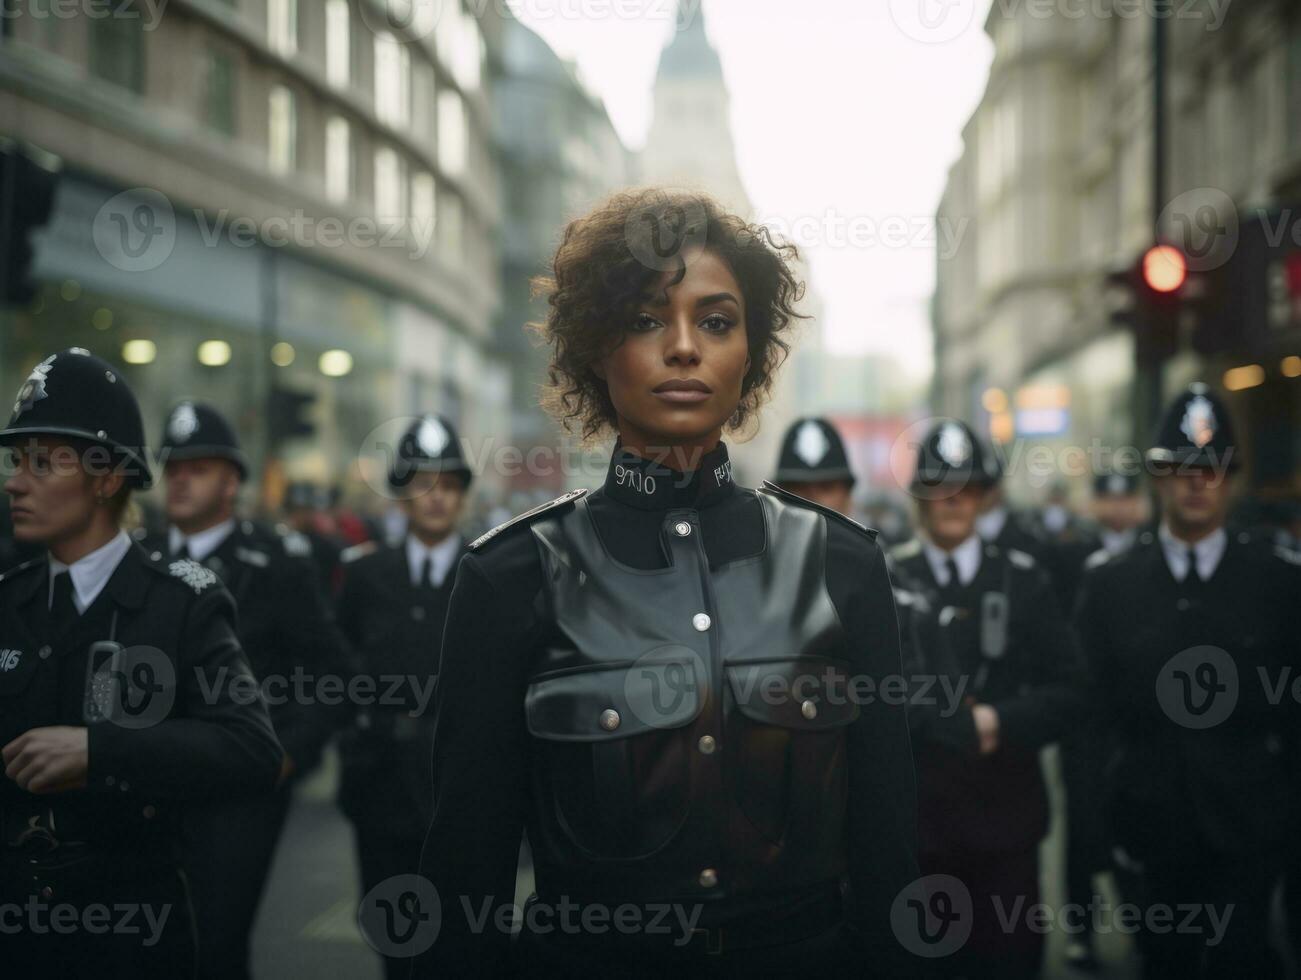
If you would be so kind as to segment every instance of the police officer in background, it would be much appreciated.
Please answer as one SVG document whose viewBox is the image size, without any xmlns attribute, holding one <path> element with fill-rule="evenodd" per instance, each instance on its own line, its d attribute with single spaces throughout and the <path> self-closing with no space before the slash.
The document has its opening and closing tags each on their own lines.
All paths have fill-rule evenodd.
<svg viewBox="0 0 1301 980">
<path fill-rule="evenodd" d="M 323 595 L 332 602 L 340 579 L 343 546 L 337 538 L 322 532 L 317 526 L 317 516 L 330 507 L 329 492 L 307 481 L 291 481 L 286 487 L 283 505 L 285 526 L 300 535 L 306 541 L 311 562 L 316 571 L 318 583 Z"/>
<path fill-rule="evenodd" d="M 440 653 L 440 645 L 457 563 L 466 549 L 458 528 L 472 474 L 451 423 L 428 414 L 414 422 L 401 439 L 388 481 L 407 518 L 407 535 L 397 548 L 367 543 L 347 550 L 338 608 L 340 624 L 352 645 L 356 673 L 373 678 L 378 704 L 357 712 L 352 728 L 341 737 L 340 807 L 354 826 L 364 894 L 393 875 L 418 873 L 421 846 L 432 815 L 432 776 L 433 722 L 430 701 Z M 408 975 L 410 963 L 403 959 L 385 958 L 386 975 L 392 978 Z"/>
<path fill-rule="evenodd" d="M 974 914 L 970 939 L 944 966 L 965 977 L 1034 977 L 1040 969 L 1043 935 L 1009 910 L 1030 908 L 1039 901 L 1039 845 L 1048 830 L 1049 812 L 1038 749 L 1060 738 L 1085 712 L 1075 641 L 1059 610 L 1049 580 L 1031 555 L 981 540 L 975 521 L 995 476 L 982 444 L 965 424 L 947 419 L 932 427 L 920 449 L 912 489 L 918 508 L 919 538 L 892 551 L 897 604 L 903 613 L 905 676 L 940 680 L 926 692 L 920 691 L 908 710 L 918 773 L 920 860 L 923 874 L 952 875 L 968 890 Z M 1014 919 L 1009 927 L 999 919 L 999 909 Z"/>
<path fill-rule="evenodd" d="M 1001 453 L 992 442 L 986 442 L 968 431 L 979 449 L 981 472 L 985 488 L 980 511 L 976 519 L 976 530 L 982 538 L 1005 551 L 1012 549 L 1041 559 L 1044 543 L 1033 528 L 1033 522 L 1023 515 L 1013 512 L 1007 505 L 1004 487 L 1005 467 Z"/>
<path fill-rule="evenodd" d="M 213 572 L 190 560 L 143 551 L 122 528 L 133 491 L 152 483 L 138 404 L 116 368 L 76 347 L 44 359 L 26 380 L 0 439 L 14 457 L 14 469 L 6 482 L 18 540 L 42 545 L 42 556 L 0 577 L 0 734 L 5 770 L 0 783 L 0 907 L 24 910 L 18 930 L 8 914 L 1 953 L 7 976 L 177 979 L 194 975 L 195 960 L 189 902 L 176 855 L 185 808 L 272 790 L 283 754 L 261 699 L 242 696 L 252 676 L 234 628 L 235 604 Z M 95 907 L 107 908 L 110 919 L 92 927 L 90 917 Z M 67 909 L 87 917 L 68 930 Z M 117 909 L 133 906 L 132 922 L 121 922 Z"/>
<path fill-rule="evenodd" d="M 305 538 L 293 532 L 267 530 L 236 516 L 237 495 L 248 475 L 248 465 L 230 422 L 208 404 L 182 400 L 166 418 L 159 456 L 164 470 L 168 526 L 164 540 L 147 540 L 147 546 L 176 560 L 194 560 L 217 575 L 236 600 L 239 636 L 257 677 L 271 700 L 271 718 L 285 751 L 276 792 L 254 801 L 243 801 L 195 812 L 187 822 L 187 862 L 198 923 L 202 977 L 224 978 L 249 976 L 250 934 L 297 779 L 317 766 L 323 746 L 338 725 L 338 709 L 318 702 L 307 682 L 345 670 L 344 644 L 319 591 Z"/>
<path fill-rule="evenodd" d="M 853 487 L 856 481 L 850 466 L 844 444 L 837 430 L 824 418 L 804 418 L 792 423 L 784 436 L 774 482 L 783 489 L 846 516 L 851 516 Z"/>
<path fill-rule="evenodd" d="M 1270 696 L 1270 688 L 1296 664 L 1296 610 L 1301 600 L 1301 572 L 1295 552 L 1225 530 L 1233 474 L 1241 464 L 1230 418 L 1221 400 L 1203 384 L 1194 384 L 1172 402 L 1146 458 L 1163 514 L 1157 532 L 1143 532 L 1130 550 L 1100 561 L 1086 573 L 1076 619 L 1113 749 L 1106 769 L 1113 837 L 1127 866 L 1137 873 L 1150 930 L 1139 934 L 1146 978 L 1278 977 L 1281 970 L 1269 942 L 1270 898 L 1295 830 L 1294 759 L 1289 758 L 1289 738 L 1295 735 L 1295 702 Z M 1225 921 L 1219 937 L 1204 914 L 1195 928 L 1158 928 L 1188 902 L 1212 910 Z"/>
</svg>

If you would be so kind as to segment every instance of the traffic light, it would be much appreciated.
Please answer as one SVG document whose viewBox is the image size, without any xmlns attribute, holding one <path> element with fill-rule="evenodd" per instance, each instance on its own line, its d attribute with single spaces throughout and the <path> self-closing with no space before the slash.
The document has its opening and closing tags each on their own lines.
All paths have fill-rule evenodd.
<svg viewBox="0 0 1301 980">
<path fill-rule="evenodd" d="M 1191 310 L 1193 300 L 1201 292 L 1201 284 L 1189 269 L 1187 259 L 1182 250 L 1173 245 L 1158 243 L 1149 248 L 1129 265 L 1108 274 L 1105 281 L 1108 305 L 1112 322 L 1133 331 L 1137 359 L 1140 363 L 1158 364 L 1175 355 L 1179 345 L 1181 318 Z"/>
<path fill-rule="evenodd" d="M 49 220 L 58 176 L 53 158 L 30 151 L 12 139 L 0 138 L 0 303 L 27 304 L 35 297 L 36 288 L 29 275 L 34 253 L 30 235 Z M 37 157 L 42 157 L 48 162 L 40 162 Z"/>
<path fill-rule="evenodd" d="M 316 425 L 308 416 L 316 400 L 316 394 L 275 387 L 270 390 L 268 400 L 268 434 L 270 443 L 274 446 L 292 438 L 307 437 L 315 435 Z"/>
</svg>

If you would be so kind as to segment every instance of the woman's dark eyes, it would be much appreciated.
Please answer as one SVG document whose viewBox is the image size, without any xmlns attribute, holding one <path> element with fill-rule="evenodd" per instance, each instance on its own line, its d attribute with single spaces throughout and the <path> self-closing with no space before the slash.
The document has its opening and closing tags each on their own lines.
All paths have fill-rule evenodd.
<svg viewBox="0 0 1301 980">
<path fill-rule="evenodd" d="M 701 326 L 711 332 L 724 332 L 733 325 L 732 320 L 721 314 L 714 314 L 702 321 Z M 643 332 L 651 330 L 661 325 L 660 321 L 645 313 L 637 315 L 631 328 L 634 332 Z"/>
</svg>

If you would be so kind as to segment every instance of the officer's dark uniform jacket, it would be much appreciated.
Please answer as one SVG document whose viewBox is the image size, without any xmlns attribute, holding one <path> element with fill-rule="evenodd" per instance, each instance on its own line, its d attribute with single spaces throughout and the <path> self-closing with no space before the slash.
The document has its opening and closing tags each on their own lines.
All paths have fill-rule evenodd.
<svg viewBox="0 0 1301 980">
<path fill-rule="evenodd" d="M 310 562 L 306 538 L 292 531 L 266 528 L 248 520 L 237 520 L 231 532 L 199 563 L 217 575 L 236 602 L 238 635 L 257 680 L 268 685 L 269 709 L 276 733 L 299 776 L 315 767 L 324 745 L 337 727 L 345 709 L 295 696 L 295 671 L 312 683 L 327 675 L 342 675 L 346 662 L 344 642 L 316 582 L 316 571 Z M 169 554 L 166 534 L 143 538 L 145 549 L 164 558 Z"/>
<path fill-rule="evenodd" d="M 175 830 L 178 803 L 270 790 L 279 768 L 281 751 L 261 700 L 245 704 L 240 684 L 250 671 L 233 628 L 234 610 L 230 595 L 211 574 L 192 563 L 154 559 L 134 545 L 125 555 L 100 594 L 74 624 L 47 638 L 48 562 L 42 557 L 0 576 L 0 649 L 18 653 L 0 674 L 0 744 L 5 744 L 32 728 L 53 725 L 88 726 L 89 766 L 86 789 L 51 795 L 32 795 L 9 780 L 0 780 L 0 806 L 7 840 L 37 817 L 37 825 L 48 827 L 52 814 L 56 837 L 119 849 L 170 844 Z M 165 688 L 153 696 L 173 699 L 164 717 L 153 723 L 153 702 L 126 684 L 118 694 L 152 723 L 134 729 L 110 720 L 88 721 L 88 665 L 94 644 L 112 642 L 129 652 L 146 649 L 153 682 Z M 128 680 L 145 675 L 126 671 Z"/>
<path fill-rule="evenodd" d="M 1038 756 L 1039 748 L 1060 738 L 1085 714 L 1077 644 L 1057 606 L 1048 578 L 1030 555 L 984 543 L 980 566 L 970 584 L 942 590 L 918 540 L 913 540 L 893 550 L 891 560 L 901 612 L 905 674 L 914 679 L 948 677 L 954 686 L 965 680 L 964 703 L 955 709 L 932 679 L 915 689 L 909 713 L 918 772 L 920 839 L 924 853 L 938 854 L 1015 852 L 1033 846 L 1048 830 L 1049 809 Z M 1000 747 L 990 755 L 982 755 L 970 708 L 974 703 L 989 703 L 999 714 Z"/>
<path fill-rule="evenodd" d="M 1095 555 L 1084 578 L 1075 622 L 1090 666 L 1091 681 L 1112 740 L 1106 772 L 1114 839 L 1135 859 L 1178 859 L 1208 848 L 1227 855 L 1268 855 L 1293 833 L 1294 760 L 1289 759 L 1290 740 L 1295 734 L 1297 705 L 1284 688 L 1278 703 L 1270 704 L 1271 688 L 1295 675 L 1298 659 L 1296 611 L 1301 601 L 1301 558 L 1285 548 L 1229 530 L 1223 556 L 1208 582 L 1191 586 L 1174 580 L 1157 535 L 1145 531 L 1131 549 L 1119 556 Z M 1171 674 L 1170 659 L 1181 652 L 1209 646 L 1226 652 L 1236 668 L 1236 683 L 1217 670 L 1194 677 L 1199 665 L 1187 663 L 1186 682 Z M 1213 708 L 1210 697 L 1230 697 L 1230 682 L 1238 697 L 1228 717 L 1199 729 L 1176 721 Z M 1158 691 L 1180 698 L 1192 699 L 1171 717 L 1159 702 Z M 1212 695 L 1208 688 L 1227 688 Z"/>
<path fill-rule="evenodd" d="M 442 932 L 417 976 L 492 973 L 506 938 L 496 933 L 473 935 L 460 909 L 511 902 L 520 832 L 527 825 L 540 901 L 703 904 L 700 928 L 727 928 L 767 923 L 775 935 L 802 914 L 820 907 L 818 929 L 833 925 L 841 915 L 839 879 L 851 884 L 848 920 L 887 975 L 900 950 L 888 925 L 891 900 L 916 876 L 914 788 L 905 709 L 880 702 L 856 705 L 842 682 L 852 674 L 879 678 L 899 673 L 897 624 L 883 558 L 871 531 L 780 491 L 736 488 L 723 445 L 687 477 L 617 449 L 602 490 L 576 493 L 484 535 L 461 562 L 448 620 L 436 698 L 435 813 L 421 863 L 443 900 Z"/>
<path fill-rule="evenodd" d="M 455 578 L 455 564 L 439 587 L 413 585 L 405 548 L 367 545 L 344 551 L 344 574 L 338 602 L 339 624 L 351 645 L 353 673 L 375 679 L 375 704 L 358 708 L 348 730 L 341 735 L 339 746 L 342 766 L 339 794 L 340 807 L 353 821 L 364 821 L 369 832 L 422 840 L 432 815 L 432 780 L 429 763 L 433 740 L 431 693 L 440 655 L 441 626 L 445 621 Z"/>
</svg>

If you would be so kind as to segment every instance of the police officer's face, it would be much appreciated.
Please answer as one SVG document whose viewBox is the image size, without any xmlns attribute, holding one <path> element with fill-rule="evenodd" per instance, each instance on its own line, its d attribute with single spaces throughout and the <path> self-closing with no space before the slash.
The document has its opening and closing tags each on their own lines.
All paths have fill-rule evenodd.
<svg viewBox="0 0 1301 980">
<path fill-rule="evenodd" d="M 634 448 L 682 446 L 700 442 L 710 449 L 740 401 L 743 380 L 749 365 L 745 302 L 740 285 L 727 264 L 711 252 L 702 251 L 688 264 L 683 281 L 669 285 L 677 273 L 666 273 L 643 304 L 633 323 L 624 325 L 621 341 L 596 367 L 597 374 L 606 380 L 624 443 Z"/>
<path fill-rule="evenodd" d="M 1175 533 L 1196 535 L 1209 533 L 1224 523 L 1230 500 L 1230 484 L 1227 477 L 1209 469 L 1194 469 L 1189 472 L 1163 475 L 1156 478 L 1155 483 L 1165 516 Z"/>
<path fill-rule="evenodd" d="M 99 520 L 112 518 L 103 503 L 122 487 L 122 477 L 112 473 L 106 457 L 98 462 L 90 457 L 95 448 L 83 450 L 65 441 L 47 437 L 38 437 L 10 448 L 12 474 L 5 480 L 4 489 L 10 496 L 14 537 L 20 541 L 53 544 L 85 534 Z"/>
<path fill-rule="evenodd" d="M 217 458 L 203 458 L 184 460 L 170 460 L 165 464 L 164 475 L 166 486 L 166 511 L 168 520 L 186 533 L 202 530 L 229 517 L 232 513 L 239 486 L 238 470 L 230 461 Z"/>
<path fill-rule="evenodd" d="M 852 498 L 851 485 L 845 480 L 796 481 L 783 484 L 784 489 L 822 506 L 827 507 L 848 517 L 852 508 Z"/>
<path fill-rule="evenodd" d="M 460 518 L 465 497 L 465 482 L 459 473 L 417 472 L 406 488 L 402 506 L 407 516 L 410 531 L 427 544 L 445 539 L 455 528 Z"/>
<path fill-rule="evenodd" d="M 974 533 L 976 517 L 981 510 L 986 493 L 982 487 L 966 486 L 954 494 L 919 501 L 919 505 L 923 526 L 931 540 L 942 549 L 949 550 L 959 545 Z"/>
</svg>

